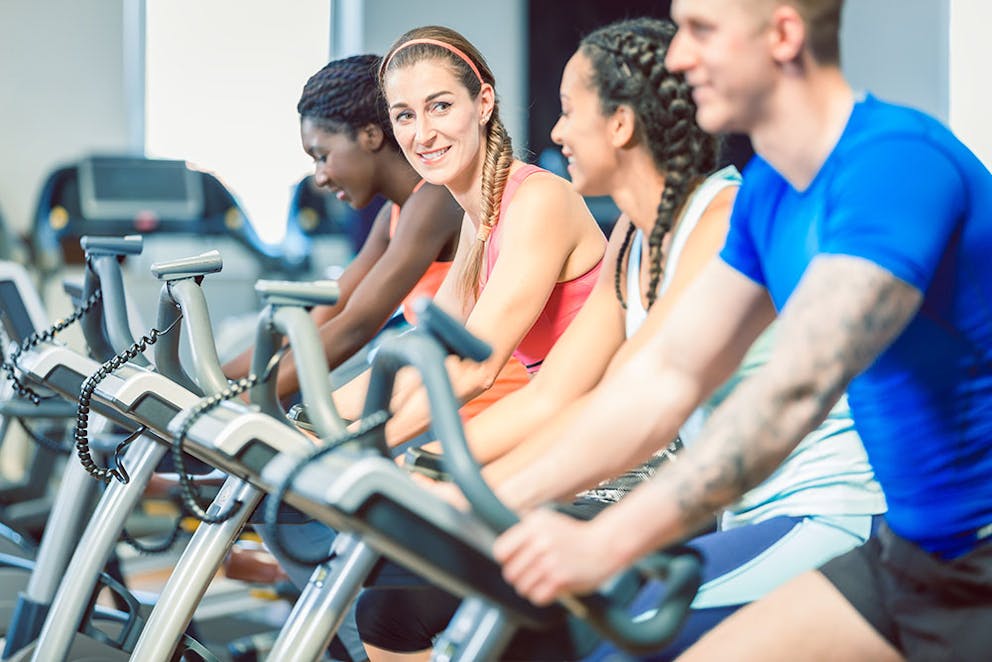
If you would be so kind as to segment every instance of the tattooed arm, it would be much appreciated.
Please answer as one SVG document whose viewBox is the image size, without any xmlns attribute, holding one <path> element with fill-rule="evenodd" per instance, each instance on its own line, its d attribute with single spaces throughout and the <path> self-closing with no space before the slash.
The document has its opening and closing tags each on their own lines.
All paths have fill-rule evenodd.
<svg viewBox="0 0 992 662">
<path fill-rule="evenodd" d="M 740 385 L 709 420 L 699 439 L 677 462 L 666 464 L 656 477 L 590 523 L 575 523 L 543 511 L 535 513 L 497 540 L 496 555 L 504 564 L 504 575 L 524 594 L 543 605 L 562 593 L 587 591 L 645 554 L 689 536 L 717 511 L 766 478 L 809 431 L 822 421 L 852 378 L 862 371 L 900 333 L 921 304 L 921 292 L 872 263 L 852 256 L 819 256 L 812 263 L 781 315 L 777 344 L 769 363 Z M 666 329 L 668 340 L 679 348 L 700 338 L 699 330 L 686 326 L 687 316 L 679 314 Z M 724 309 L 711 305 L 716 312 L 708 323 L 720 325 Z M 652 390 L 655 384 L 640 384 L 639 389 Z"/>
</svg>

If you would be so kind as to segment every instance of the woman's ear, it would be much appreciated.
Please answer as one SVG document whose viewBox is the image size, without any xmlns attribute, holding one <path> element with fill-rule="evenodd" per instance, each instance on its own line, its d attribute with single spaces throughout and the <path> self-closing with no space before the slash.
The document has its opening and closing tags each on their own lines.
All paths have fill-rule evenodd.
<svg viewBox="0 0 992 662">
<path fill-rule="evenodd" d="M 487 124 L 491 117 L 495 107 L 495 92 L 493 86 L 487 83 L 483 83 L 477 98 L 478 99 L 480 114 L 479 120 L 481 125 Z"/>
<path fill-rule="evenodd" d="M 384 134 L 382 128 L 375 124 L 370 123 L 359 129 L 357 136 L 357 140 L 360 146 L 365 150 L 371 152 L 377 152 L 384 145 Z"/>
<path fill-rule="evenodd" d="M 631 145 L 636 135 L 636 117 L 632 109 L 626 105 L 620 105 L 609 119 L 607 124 L 611 145 L 616 148 L 623 148 Z"/>
</svg>

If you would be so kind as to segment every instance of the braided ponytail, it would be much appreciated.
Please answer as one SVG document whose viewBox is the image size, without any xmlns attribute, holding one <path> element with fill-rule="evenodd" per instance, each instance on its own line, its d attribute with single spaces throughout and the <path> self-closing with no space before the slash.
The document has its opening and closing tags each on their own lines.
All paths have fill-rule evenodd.
<svg viewBox="0 0 992 662">
<path fill-rule="evenodd" d="M 627 305 L 624 299 L 622 288 L 621 277 L 625 267 L 624 257 L 627 250 L 630 246 L 636 227 L 630 222 L 618 254 L 615 272 L 615 293 L 622 308 L 626 309 Z"/>
<path fill-rule="evenodd" d="M 602 113 L 608 116 L 623 104 L 635 113 L 638 132 L 650 151 L 656 167 L 665 176 L 665 186 L 658 204 L 656 222 L 648 238 L 649 252 L 651 258 L 649 290 L 647 296 L 649 307 L 654 303 L 662 276 L 662 245 L 692 190 L 717 165 L 719 141 L 702 131 L 694 121 L 696 109 L 691 97 L 691 89 L 682 75 L 669 72 L 664 65 L 668 47 L 675 32 L 675 26 L 666 21 L 644 18 L 615 23 L 594 31 L 582 40 L 580 49 L 589 59 L 593 68 L 592 85 L 600 99 Z M 624 256 L 634 229 L 632 225 L 617 258 L 616 292 L 622 306 L 626 308 L 621 287 L 621 273 L 624 269 Z"/>
<path fill-rule="evenodd" d="M 459 292 L 464 300 L 477 296 L 480 277 L 485 257 L 485 249 L 491 233 L 499 219 L 501 202 L 513 157 L 511 139 L 495 110 L 488 125 L 485 157 L 482 174 L 482 190 L 480 228 L 459 280 Z"/>
</svg>

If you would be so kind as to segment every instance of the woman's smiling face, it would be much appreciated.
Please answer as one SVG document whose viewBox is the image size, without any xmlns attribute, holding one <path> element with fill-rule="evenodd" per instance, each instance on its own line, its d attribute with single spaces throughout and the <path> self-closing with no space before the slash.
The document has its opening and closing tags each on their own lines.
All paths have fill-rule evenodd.
<svg viewBox="0 0 992 662">
<path fill-rule="evenodd" d="M 474 100 L 450 67 L 441 58 L 433 58 L 391 71 L 385 78 L 383 86 L 396 139 L 405 156 L 421 176 L 430 183 L 447 186 L 467 174 L 475 174 L 484 140 L 485 123 L 492 111 L 494 96 L 491 85 L 484 84 L 478 96 Z"/>
<path fill-rule="evenodd" d="M 551 139 L 562 148 L 562 152 L 568 162 L 568 171 L 575 189 L 584 195 L 606 195 L 611 174 L 616 171 L 617 165 L 613 147 L 609 141 L 608 117 L 603 114 L 601 98 L 590 85 L 593 73 L 592 66 L 588 57 L 579 50 L 570 58 L 563 72 L 560 90 L 562 112 L 551 132 Z"/>
</svg>

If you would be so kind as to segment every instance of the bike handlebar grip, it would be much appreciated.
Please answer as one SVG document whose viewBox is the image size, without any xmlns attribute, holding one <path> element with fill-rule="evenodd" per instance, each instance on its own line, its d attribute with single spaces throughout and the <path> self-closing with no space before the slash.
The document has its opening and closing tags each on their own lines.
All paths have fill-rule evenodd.
<svg viewBox="0 0 992 662">
<path fill-rule="evenodd" d="M 427 297 L 422 297 L 413 302 L 413 309 L 416 314 L 418 326 L 425 330 L 438 340 L 448 352 L 462 358 L 480 362 L 486 360 L 493 353 L 490 345 L 467 331 L 464 326 L 442 310 Z"/>
<path fill-rule="evenodd" d="M 72 302 L 73 308 L 81 305 L 84 299 L 84 286 L 82 281 L 70 278 L 62 280 L 63 292 L 69 297 Z"/>
<path fill-rule="evenodd" d="M 601 635 L 610 639 L 621 648 L 636 655 L 642 655 L 662 649 L 676 636 L 688 612 L 701 582 L 701 555 L 691 548 L 680 547 L 667 552 L 659 552 L 644 558 L 624 574 L 634 574 L 649 578 L 665 580 L 665 591 L 656 608 L 635 616 L 629 612 L 625 604 L 620 604 L 601 594 L 578 598 L 586 612 L 586 620 Z M 652 615 L 646 619 L 642 615 L 653 611 Z"/>
<path fill-rule="evenodd" d="M 151 273 L 160 280 L 165 281 L 178 280 L 197 277 L 212 273 L 221 272 L 224 263 L 218 250 L 212 250 L 199 255 L 156 263 L 151 266 Z"/>
<path fill-rule="evenodd" d="M 85 253 L 90 256 L 107 255 L 117 256 L 128 255 L 137 255 L 141 253 L 143 248 L 143 239 L 141 235 L 130 235 L 118 237 L 92 236 L 87 235 L 80 238 L 80 244 Z"/>
<path fill-rule="evenodd" d="M 340 288 L 336 280 L 321 280 L 309 282 L 299 282 L 275 280 L 258 280 L 255 286 L 255 291 L 262 297 L 263 304 L 300 306 L 305 307 L 310 307 L 318 305 L 334 305 L 340 298 Z"/>
</svg>

